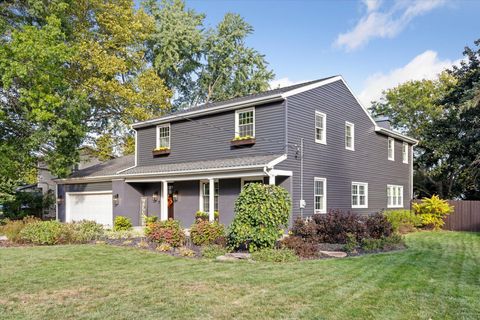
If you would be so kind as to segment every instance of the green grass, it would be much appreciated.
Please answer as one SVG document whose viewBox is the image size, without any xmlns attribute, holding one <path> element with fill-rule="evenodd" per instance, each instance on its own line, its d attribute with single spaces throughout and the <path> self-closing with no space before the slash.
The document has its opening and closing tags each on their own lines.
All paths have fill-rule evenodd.
<svg viewBox="0 0 480 320">
<path fill-rule="evenodd" d="M 65 246 L 0 249 L 0 319 L 145 319 L 178 318 L 227 319 L 236 318 L 249 319 L 284 318 L 347 319 L 352 318 L 375 319 L 472 319 L 480 317 L 480 234 L 452 232 L 424 232 L 408 235 L 409 250 L 337 260 L 307 261 L 281 264 L 267 263 L 223 263 L 212 261 L 177 258 L 131 248 L 120 248 L 101 245 Z"/>
</svg>

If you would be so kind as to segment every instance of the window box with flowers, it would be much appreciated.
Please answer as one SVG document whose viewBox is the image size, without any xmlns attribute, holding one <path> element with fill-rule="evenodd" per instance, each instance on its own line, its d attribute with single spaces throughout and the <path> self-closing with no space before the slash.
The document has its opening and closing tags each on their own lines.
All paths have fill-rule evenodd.
<svg viewBox="0 0 480 320">
<path fill-rule="evenodd" d="M 235 138 L 231 140 L 231 146 L 235 146 L 233 147 L 240 146 L 246 146 L 255 144 L 256 140 L 255 137 L 247 135 L 248 136 L 235 136 Z"/>
<path fill-rule="evenodd" d="M 152 150 L 153 157 L 154 156 L 159 156 L 166 155 L 170 154 L 170 148 L 166 147 L 159 147 Z"/>
</svg>

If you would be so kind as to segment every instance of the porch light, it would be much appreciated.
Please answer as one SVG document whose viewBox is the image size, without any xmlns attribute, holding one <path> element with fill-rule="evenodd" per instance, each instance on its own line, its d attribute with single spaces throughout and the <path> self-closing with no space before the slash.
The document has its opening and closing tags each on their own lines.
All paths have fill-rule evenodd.
<svg viewBox="0 0 480 320">
<path fill-rule="evenodd" d="M 152 196 L 152 198 L 153 202 L 157 202 L 159 198 L 159 196 L 158 192 L 154 192 Z"/>
<path fill-rule="evenodd" d="M 119 203 L 119 195 L 117 194 L 116 193 L 113 197 L 113 203 L 116 207 Z"/>
<path fill-rule="evenodd" d="M 178 190 L 175 190 L 173 194 L 173 199 L 176 203 L 178 200 Z"/>
<path fill-rule="evenodd" d="M 63 199 L 64 200 L 62 195 L 59 195 L 57 198 L 56 202 L 58 203 L 56 204 L 62 204 L 63 203 Z"/>
</svg>

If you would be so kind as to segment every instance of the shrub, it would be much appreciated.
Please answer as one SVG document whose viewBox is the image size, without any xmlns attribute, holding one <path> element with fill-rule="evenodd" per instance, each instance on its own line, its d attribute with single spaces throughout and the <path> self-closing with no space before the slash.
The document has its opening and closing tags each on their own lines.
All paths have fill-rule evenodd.
<svg viewBox="0 0 480 320">
<path fill-rule="evenodd" d="M 294 251 L 296 255 L 302 258 L 312 258 L 318 255 L 318 251 L 317 246 L 313 242 L 305 241 L 302 237 L 298 236 L 290 236 L 281 240 L 280 244 L 281 248 L 290 249 Z"/>
<path fill-rule="evenodd" d="M 62 223 L 53 220 L 51 221 L 39 221 L 31 223 L 25 224 L 24 228 L 21 230 L 19 235 L 22 241 L 29 243 L 41 245 L 53 245 L 59 243 L 62 236 L 63 228 Z"/>
<path fill-rule="evenodd" d="M 209 219 L 209 213 L 207 212 L 201 211 L 197 211 L 195 215 L 195 220 L 203 220 L 208 221 Z M 214 219 L 217 220 L 219 219 L 219 213 L 218 211 L 214 211 Z"/>
<path fill-rule="evenodd" d="M 366 229 L 365 218 L 353 212 L 344 212 L 340 210 L 332 210 L 325 214 L 317 214 L 313 215 L 313 220 L 317 226 L 317 234 L 319 241 L 330 243 L 346 243 L 347 239 L 347 234 L 352 233 L 356 238 L 358 242 L 366 236 L 367 231 Z"/>
<path fill-rule="evenodd" d="M 367 216 L 365 224 L 368 237 L 379 239 L 377 238 L 387 237 L 391 235 L 393 231 L 392 226 L 388 220 L 383 214 L 379 213 L 375 213 L 375 214 Z"/>
<path fill-rule="evenodd" d="M 166 243 L 174 247 L 179 247 L 184 243 L 185 239 L 185 235 L 179 224 L 177 220 L 170 219 L 165 221 L 158 221 L 154 223 L 150 224 L 150 231 L 147 236 L 149 240 L 155 242 L 160 243 Z"/>
<path fill-rule="evenodd" d="M 171 251 L 172 249 L 172 248 L 169 244 L 165 243 L 161 243 L 163 244 L 158 245 L 156 248 L 157 251 L 164 252 Z"/>
<path fill-rule="evenodd" d="M 265 185 L 257 183 L 252 183 L 245 186 L 235 202 L 235 216 L 229 230 L 228 239 L 228 243 L 230 247 L 235 248 L 246 245 L 249 251 L 252 252 L 262 248 L 273 248 L 277 240 L 284 233 L 283 228 L 287 225 L 290 214 L 291 202 L 290 197 L 287 191 L 280 187 L 272 185 Z"/>
<path fill-rule="evenodd" d="M 417 227 L 420 227 L 422 224 L 421 217 L 410 210 L 390 210 L 383 213 L 392 226 L 393 231 L 402 233 L 412 231 Z"/>
<path fill-rule="evenodd" d="M 55 202 L 55 198 L 53 194 L 49 193 L 44 195 L 40 192 L 17 192 L 10 200 L 4 201 L 3 206 L 3 213 L 6 218 L 15 219 L 21 219 L 27 216 L 34 216 L 40 218 L 42 217 L 43 210 L 52 206 Z"/>
<path fill-rule="evenodd" d="M 179 255 L 185 257 L 191 257 L 195 256 L 195 251 L 194 251 L 190 249 L 185 247 L 181 247 L 180 249 L 179 247 Z"/>
<path fill-rule="evenodd" d="M 67 242 L 74 243 L 86 243 L 91 241 L 100 239 L 104 233 L 104 230 L 102 225 L 95 222 L 91 221 L 84 220 L 84 221 L 77 222 L 69 224 L 64 224 L 63 227 L 66 228 L 66 226 L 71 225 L 73 230 L 72 239 Z"/>
<path fill-rule="evenodd" d="M 221 246 L 217 245 L 207 245 L 201 249 L 201 253 L 202 257 L 209 259 L 213 259 L 219 256 L 221 256 L 227 253 L 227 249 Z"/>
<path fill-rule="evenodd" d="M 132 227 L 132 223 L 130 218 L 122 216 L 116 216 L 114 220 L 114 224 L 113 229 L 115 231 L 126 231 L 131 229 Z"/>
<path fill-rule="evenodd" d="M 23 228 L 24 228 L 25 224 L 22 220 L 7 220 L 5 225 L 3 226 L 2 227 L 2 231 L 11 242 L 19 242 L 20 240 L 20 233 Z"/>
<path fill-rule="evenodd" d="M 291 230 L 292 235 L 300 237 L 307 241 L 315 242 L 319 242 L 319 238 L 317 230 L 317 226 L 316 222 L 312 219 L 305 221 L 300 218 L 298 218 L 294 220 L 292 229 Z"/>
<path fill-rule="evenodd" d="M 158 217 L 156 216 L 143 216 L 145 224 L 153 223 L 157 221 L 158 219 Z"/>
<path fill-rule="evenodd" d="M 256 261 L 273 262 L 291 262 L 299 260 L 295 253 L 293 250 L 284 248 L 283 249 L 264 248 L 260 250 L 252 253 L 252 259 Z"/>
<path fill-rule="evenodd" d="M 346 242 L 344 246 L 344 250 L 347 252 L 354 252 L 357 248 L 359 245 L 359 244 L 355 235 L 351 233 L 348 233 L 347 236 Z"/>
<path fill-rule="evenodd" d="M 212 222 L 202 220 L 198 220 L 191 226 L 190 233 L 190 237 L 193 244 L 198 245 L 206 245 L 213 244 L 219 238 L 224 236 L 224 226 L 216 221 Z"/>
<path fill-rule="evenodd" d="M 388 237 L 382 237 L 377 239 L 371 238 L 366 238 L 362 240 L 361 244 L 361 248 L 365 251 L 369 252 L 383 250 L 391 250 L 400 248 L 404 247 L 404 239 L 401 235 L 397 234 L 393 234 Z"/>
<path fill-rule="evenodd" d="M 441 229 L 444 224 L 444 220 L 447 216 L 453 212 L 453 206 L 450 206 L 446 200 L 441 199 L 436 195 L 434 195 L 430 198 L 423 198 L 421 203 L 414 203 L 413 208 L 416 214 L 420 215 L 422 220 L 422 225 L 426 227 L 430 227 L 436 230 Z"/>
</svg>

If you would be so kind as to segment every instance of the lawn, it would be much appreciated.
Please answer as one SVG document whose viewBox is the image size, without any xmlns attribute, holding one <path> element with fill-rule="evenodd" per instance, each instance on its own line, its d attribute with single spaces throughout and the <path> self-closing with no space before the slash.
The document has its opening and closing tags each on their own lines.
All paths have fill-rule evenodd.
<svg viewBox="0 0 480 320">
<path fill-rule="evenodd" d="M 291 318 L 342 319 L 356 318 L 369 319 L 471 319 L 480 317 L 480 234 L 453 232 L 422 232 L 407 236 L 408 249 L 404 251 L 335 260 L 320 260 L 281 264 L 265 263 L 226 263 L 173 257 L 131 248 L 120 248 L 101 245 L 86 245 L 0 249 L 0 319 L 158 319 L 162 318 L 243 319 Z"/>
</svg>

